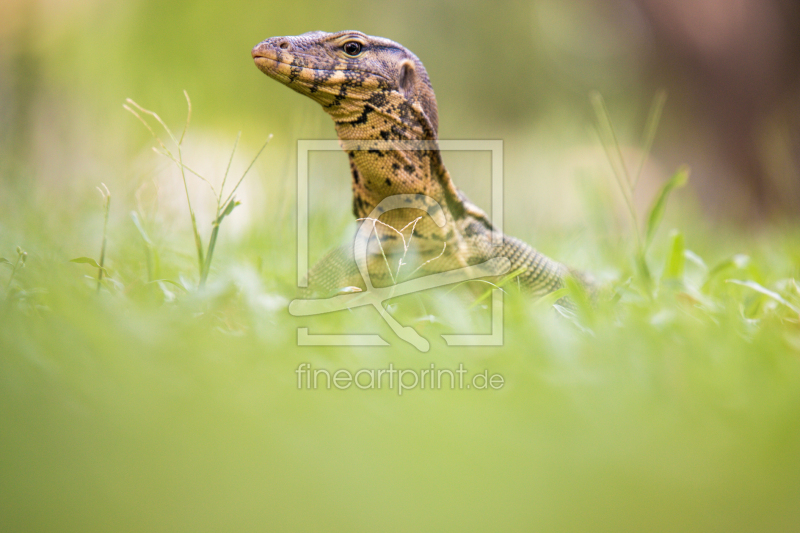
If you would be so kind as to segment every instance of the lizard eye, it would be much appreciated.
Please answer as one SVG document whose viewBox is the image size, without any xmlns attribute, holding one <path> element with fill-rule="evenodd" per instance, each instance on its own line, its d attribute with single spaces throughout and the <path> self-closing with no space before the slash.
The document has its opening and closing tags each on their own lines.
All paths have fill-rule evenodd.
<svg viewBox="0 0 800 533">
<path fill-rule="evenodd" d="M 350 41 L 343 44 L 343 49 L 346 54 L 352 57 L 356 57 L 360 54 L 362 50 L 362 46 L 359 42 L 355 41 Z"/>
</svg>

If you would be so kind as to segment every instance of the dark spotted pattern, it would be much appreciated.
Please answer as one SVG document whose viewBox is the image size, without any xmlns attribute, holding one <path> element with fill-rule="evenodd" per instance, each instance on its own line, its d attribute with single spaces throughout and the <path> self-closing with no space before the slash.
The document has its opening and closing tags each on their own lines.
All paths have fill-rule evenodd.
<svg viewBox="0 0 800 533">
<path fill-rule="evenodd" d="M 333 119 L 340 141 L 436 141 L 438 125 L 437 103 L 426 70 L 418 58 L 404 47 L 387 39 L 368 36 L 354 30 L 336 33 L 312 32 L 292 37 L 275 37 L 265 40 L 253 49 L 252 54 L 259 69 L 272 78 L 318 102 Z M 416 200 L 406 199 L 410 207 L 381 214 L 378 220 L 398 230 L 405 228 L 405 240 L 409 239 L 411 226 L 415 223 L 413 237 L 420 264 L 425 263 L 423 274 L 475 264 L 496 256 L 508 257 L 513 271 L 523 266 L 526 270 L 519 278 L 521 285 L 536 293 L 545 293 L 559 288 L 567 269 L 536 251 L 522 241 L 495 232 L 487 216 L 455 187 L 437 149 L 387 149 L 372 147 L 346 150 L 351 164 L 354 215 L 359 218 L 367 217 L 383 199 L 396 194 L 415 194 Z M 309 284 L 322 293 L 330 293 L 346 286 L 364 286 L 352 258 L 352 246 L 331 251 L 309 273 Z M 398 265 L 404 251 L 402 241 L 396 232 L 376 224 L 375 229 L 385 250 L 370 247 L 370 273 L 374 286 L 380 286 L 397 281 L 388 273 L 386 265 Z M 442 229 L 418 208 L 435 203 L 442 207 L 447 222 Z M 341 47 L 350 40 L 360 42 L 362 51 L 356 58 L 346 55 Z"/>
</svg>

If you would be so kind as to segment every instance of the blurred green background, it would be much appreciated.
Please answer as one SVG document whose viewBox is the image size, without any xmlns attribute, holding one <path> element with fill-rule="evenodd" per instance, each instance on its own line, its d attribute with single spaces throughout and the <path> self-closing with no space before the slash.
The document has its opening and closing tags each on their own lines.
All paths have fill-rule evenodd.
<svg viewBox="0 0 800 533">
<path fill-rule="evenodd" d="M 14 264 L 17 245 L 28 252 L 24 268 L 0 267 L 0 528 L 4 531 L 531 531 L 796 531 L 800 516 L 800 343 L 797 316 L 772 298 L 723 282 L 726 277 L 756 281 L 800 306 L 795 278 L 800 277 L 800 4 L 775 0 L 606 0 L 335 2 L 4 0 L 0 11 L 0 255 Z M 507 302 L 505 344 L 495 348 L 448 349 L 437 334 L 487 329 L 487 317 L 442 291 L 400 307 L 397 314 L 434 342 L 424 355 L 399 342 L 370 308 L 310 322 L 288 316 L 285 304 L 294 297 L 296 140 L 336 138 L 330 120 L 314 103 L 268 79 L 253 66 L 249 49 L 269 36 L 352 29 L 397 40 L 422 58 L 437 93 L 442 139 L 500 139 L 504 141 L 505 229 L 558 259 L 594 272 L 602 279 L 624 281 L 631 274 L 631 227 L 596 131 L 589 93 L 598 89 L 605 98 L 629 167 L 640 161 L 644 124 L 655 92 L 663 87 L 670 96 L 634 201 L 643 216 L 660 185 L 683 163 L 693 168 L 689 187 L 677 192 L 649 257 L 659 278 L 669 255 L 668 228 L 680 231 L 693 255 L 679 284 L 662 282 L 652 299 L 625 301 L 621 310 L 585 315 L 589 331 L 513 297 Z M 182 90 L 192 98 L 193 117 L 183 148 L 185 162 L 219 184 L 238 131 L 243 133 L 231 174 L 238 177 L 269 133 L 275 136 L 236 196 L 242 203 L 224 223 L 206 292 L 147 282 L 164 278 L 196 287 L 197 274 L 182 182 L 172 163 L 152 152 L 153 138 L 122 106 L 127 97 L 158 113 L 178 132 L 187 112 Z M 336 391 L 297 391 L 295 370 L 302 361 L 327 369 L 458 367 L 502 373 L 508 384 L 500 391 Z M 311 155 L 311 260 L 352 233 L 346 156 L 332 152 Z M 488 154 L 448 153 L 444 155 L 458 185 L 488 210 Z M 378 332 L 394 345 L 384 349 L 298 348 L 297 326 L 317 332 Z M 112 191 L 106 258 L 110 279 L 96 295 L 92 268 L 67 261 L 80 256 L 98 258 L 103 228 L 101 181 Z M 203 239 L 207 241 L 214 202 L 201 182 L 189 180 Z M 148 249 L 130 217 L 135 211 L 152 242 Z M 742 252 L 749 260 L 724 261 Z"/>
</svg>

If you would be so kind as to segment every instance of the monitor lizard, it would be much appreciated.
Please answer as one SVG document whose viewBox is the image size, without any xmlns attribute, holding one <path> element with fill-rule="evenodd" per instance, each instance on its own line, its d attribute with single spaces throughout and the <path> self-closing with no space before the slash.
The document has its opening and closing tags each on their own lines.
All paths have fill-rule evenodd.
<svg viewBox="0 0 800 533">
<path fill-rule="evenodd" d="M 427 73 L 418 57 L 397 42 L 352 31 L 330 33 L 315 31 L 296 36 L 271 37 L 254 46 L 251 53 L 257 67 L 269 77 L 314 100 L 332 117 L 340 141 L 349 158 L 352 180 L 353 212 L 358 220 L 375 225 L 380 235 L 380 249 L 373 244 L 369 248 L 369 270 L 372 283 L 376 286 L 398 282 L 391 265 L 406 262 L 409 242 L 398 230 L 413 230 L 414 250 L 421 275 L 478 264 L 493 257 L 507 257 L 513 271 L 522 271 L 516 279 L 523 290 L 539 295 L 559 289 L 572 270 L 540 253 L 521 240 L 504 235 L 495 229 L 485 212 L 474 204 L 456 187 L 443 163 L 437 142 L 438 122 L 437 102 Z M 330 295 L 347 287 L 364 289 L 364 282 L 354 261 L 352 246 L 334 250 L 320 260 L 309 272 L 308 283 L 316 294 Z M 374 215 L 377 206 L 386 198 L 400 194 L 417 196 L 422 204 Z M 440 206 L 446 221 L 441 227 L 419 211 Z M 426 141 L 421 149 L 406 149 L 403 143 Z"/>
</svg>

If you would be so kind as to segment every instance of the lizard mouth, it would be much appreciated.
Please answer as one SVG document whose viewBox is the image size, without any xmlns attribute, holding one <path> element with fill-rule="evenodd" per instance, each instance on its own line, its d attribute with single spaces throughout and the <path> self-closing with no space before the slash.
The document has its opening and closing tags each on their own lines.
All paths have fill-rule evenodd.
<svg viewBox="0 0 800 533">
<path fill-rule="evenodd" d="M 264 56 L 257 56 L 253 58 L 253 59 L 257 67 L 261 70 L 271 70 L 281 63 L 275 59 Z"/>
<path fill-rule="evenodd" d="M 274 51 L 262 45 L 256 45 L 251 51 L 251 55 L 254 61 L 258 66 L 279 63 L 278 54 Z"/>
<path fill-rule="evenodd" d="M 323 72 L 329 74 L 339 71 L 345 71 L 349 70 L 363 72 L 375 77 L 388 81 L 385 75 L 369 70 L 343 66 L 340 68 L 317 68 L 307 65 L 294 65 L 293 63 L 281 60 L 280 56 L 280 52 L 264 46 L 258 45 L 251 50 L 252 57 L 257 67 L 263 72 L 271 77 L 280 77 L 281 73 L 278 71 L 288 68 L 299 68 L 305 71 L 309 71 Z"/>
<path fill-rule="evenodd" d="M 257 50 L 253 48 L 252 55 L 253 61 L 258 69 L 270 77 L 281 81 L 281 70 L 292 67 L 287 63 L 279 60 L 274 53 L 269 53 L 272 51 Z"/>
<path fill-rule="evenodd" d="M 296 65 L 288 61 L 282 60 L 279 53 L 269 48 L 257 46 L 251 52 L 252 57 L 257 67 L 266 74 L 271 77 L 279 77 L 288 73 L 282 71 L 295 68 L 299 68 L 305 70 L 316 70 L 304 66 Z"/>
</svg>

